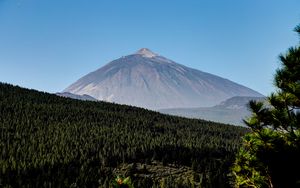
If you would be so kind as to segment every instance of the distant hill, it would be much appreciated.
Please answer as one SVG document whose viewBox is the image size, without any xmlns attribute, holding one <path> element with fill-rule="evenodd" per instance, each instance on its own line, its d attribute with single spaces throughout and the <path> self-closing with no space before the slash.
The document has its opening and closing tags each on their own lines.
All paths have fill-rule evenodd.
<svg viewBox="0 0 300 188">
<path fill-rule="evenodd" d="M 157 111 L 167 114 L 180 116 L 184 117 L 204 119 L 205 120 L 224 123 L 238 125 L 244 125 L 242 120 L 250 116 L 252 114 L 251 113 L 248 109 L 247 105 L 250 100 L 254 100 L 263 101 L 266 99 L 262 97 L 233 97 L 229 99 L 225 101 L 224 101 L 217 105 L 212 107 L 194 108 L 184 108 L 166 109 L 162 109 Z"/>
<path fill-rule="evenodd" d="M 90 96 L 85 94 L 83 95 L 78 95 L 67 92 L 63 92 L 61 93 L 55 93 L 57 96 L 66 97 L 74 99 L 82 100 L 91 101 L 96 101 L 98 100 Z"/>
<path fill-rule="evenodd" d="M 222 101 L 235 96 L 244 96 L 263 97 L 260 93 L 224 78 L 184 66 L 153 52 L 146 48 L 143 48 L 132 55 L 124 56 L 109 63 L 97 70 L 88 74 L 69 86 L 63 91 L 81 95 L 87 94 L 99 100 L 142 107 L 149 109 L 178 108 L 205 107 L 217 105 Z"/>
<path fill-rule="evenodd" d="M 163 183 L 168 187 L 189 187 L 193 184 L 197 187 L 229 187 L 228 180 L 229 166 L 233 163 L 236 151 L 240 148 L 241 136 L 247 132 L 246 128 L 232 126 L 200 120 L 183 118 L 161 114 L 157 112 L 134 107 L 103 102 L 84 101 L 72 99 L 0 83 L 0 187 L 111 187 L 112 180 L 118 175 L 130 176 L 136 187 L 158 187 Z"/>
</svg>

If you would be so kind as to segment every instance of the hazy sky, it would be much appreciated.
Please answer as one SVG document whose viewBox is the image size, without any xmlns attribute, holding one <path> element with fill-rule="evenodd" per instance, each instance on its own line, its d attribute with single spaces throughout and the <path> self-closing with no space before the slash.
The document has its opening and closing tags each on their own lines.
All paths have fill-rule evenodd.
<svg viewBox="0 0 300 188">
<path fill-rule="evenodd" d="M 279 65 L 278 55 L 297 43 L 299 38 L 293 30 L 296 25 L 300 23 L 300 0 L 87 0 L 0 0 L 0 81 L 19 85 L 25 87 L 51 92 L 61 91 L 69 85 L 84 75 L 121 56 L 131 54 L 141 48 L 146 47 L 153 51 L 184 65 L 227 78 L 256 90 L 266 95 L 273 91 L 272 82 L 274 72 Z"/>
</svg>

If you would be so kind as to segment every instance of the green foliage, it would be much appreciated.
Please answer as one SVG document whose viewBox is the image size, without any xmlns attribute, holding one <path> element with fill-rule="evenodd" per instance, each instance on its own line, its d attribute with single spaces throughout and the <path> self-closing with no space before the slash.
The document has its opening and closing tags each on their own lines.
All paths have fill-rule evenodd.
<svg viewBox="0 0 300 188">
<path fill-rule="evenodd" d="M 252 117 L 244 122 L 251 128 L 252 132 L 243 137 L 243 146 L 237 154 L 235 164 L 232 168 L 232 173 L 234 177 L 234 183 L 236 187 L 272 187 L 276 188 L 287 187 L 291 188 L 296 187 L 300 187 L 300 176 L 297 172 L 300 168 L 300 79 L 300 47 L 298 46 L 289 49 L 286 54 L 279 57 L 282 64 L 281 68 L 277 70 L 275 77 L 275 85 L 278 89 L 276 93 L 271 94 L 268 98 L 268 105 L 261 102 L 250 101 L 249 106 L 253 113 Z M 300 25 L 295 29 L 300 35 Z"/>
<path fill-rule="evenodd" d="M 244 128 L 225 125 L 216 123 L 169 116 L 139 108 L 102 102 L 90 102 L 70 99 L 0 83 L 0 187 L 109 187 L 114 176 L 114 170 L 123 163 L 148 163 L 154 159 L 165 164 L 171 163 L 178 166 L 183 165 L 191 167 L 194 160 L 194 169 L 203 175 L 202 182 L 211 187 L 219 187 L 228 183 L 225 177 L 234 158 L 235 153 L 240 146 L 240 138 L 248 130 Z M 144 187 L 159 186 L 159 182 L 154 182 L 148 178 L 139 178 L 131 177 L 135 187 Z M 170 181 L 166 175 L 166 182 Z M 173 181 L 172 187 L 176 186 Z M 218 182 L 214 184 L 209 182 Z"/>
<path fill-rule="evenodd" d="M 133 188 L 132 181 L 131 183 L 131 179 L 130 177 L 126 177 L 126 178 L 121 176 L 117 176 L 117 177 L 113 179 L 112 184 L 114 188 Z"/>
</svg>

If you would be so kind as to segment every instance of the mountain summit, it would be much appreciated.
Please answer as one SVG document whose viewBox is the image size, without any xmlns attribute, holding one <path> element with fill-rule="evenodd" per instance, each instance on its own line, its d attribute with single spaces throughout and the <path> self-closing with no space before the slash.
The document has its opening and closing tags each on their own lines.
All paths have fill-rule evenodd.
<svg viewBox="0 0 300 188">
<path fill-rule="evenodd" d="M 153 57 L 158 56 L 158 55 L 154 53 L 150 50 L 147 48 L 143 48 L 139 50 L 135 53 L 141 55 L 144 57 L 152 58 Z"/>
<path fill-rule="evenodd" d="M 63 91 L 79 95 L 89 95 L 97 99 L 112 102 L 142 107 L 156 110 L 166 108 L 181 108 L 200 107 L 213 106 L 229 98 L 236 96 L 245 96 L 262 97 L 262 95 L 255 91 L 226 79 L 204 72 L 184 66 L 153 52 L 146 48 L 142 48 L 132 55 L 124 56 L 109 63 L 99 69 L 84 76 Z"/>
</svg>

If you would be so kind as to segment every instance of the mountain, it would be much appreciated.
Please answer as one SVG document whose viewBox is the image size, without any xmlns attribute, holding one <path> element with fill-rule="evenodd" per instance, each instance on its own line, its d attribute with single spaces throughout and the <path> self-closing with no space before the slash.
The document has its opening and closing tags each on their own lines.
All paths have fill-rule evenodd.
<svg viewBox="0 0 300 188">
<path fill-rule="evenodd" d="M 242 120 L 250 116 L 252 114 L 251 113 L 248 109 L 247 105 L 250 100 L 264 101 L 266 99 L 262 97 L 246 97 L 240 96 L 238 97 L 233 97 L 222 102 L 218 105 L 212 107 L 188 108 L 184 108 L 162 109 L 158 111 L 165 114 L 167 114 L 179 116 L 191 118 L 197 118 L 211 121 L 224 123 L 236 125 L 243 125 L 243 121 Z"/>
<path fill-rule="evenodd" d="M 60 93 L 54 93 L 59 96 L 64 97 L 75 99 L 81 100 L 92 101 L 98 101 L 98 100 L 90 96 L 85 94 L 83 95 L 78 95 L 67 92 L 64 92 Z"/>
<path fill-rule="evenodd" d="M 65 89 L 64 92 L 68 92 L 80 95 L 87 94 L 97 99 L 122 104 L 126 104 L 155 110 L 164 108 L 193 107 L 202 107 L 213 106 L 233 96 L 246 96 L 263 97 L 260 93 L 241 85 L 215 75 L 187 67 L 157 54 L 146 48 L 142 48 L 134 54 L 122 57 L 111 62 L 99 69 L 86 75 Z"/>
</svg>

